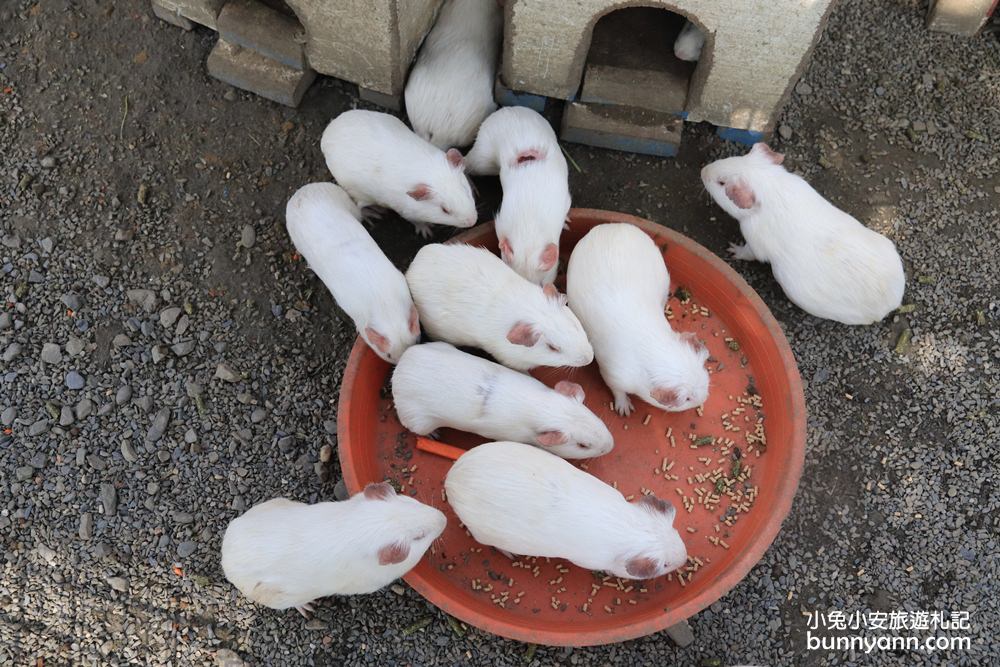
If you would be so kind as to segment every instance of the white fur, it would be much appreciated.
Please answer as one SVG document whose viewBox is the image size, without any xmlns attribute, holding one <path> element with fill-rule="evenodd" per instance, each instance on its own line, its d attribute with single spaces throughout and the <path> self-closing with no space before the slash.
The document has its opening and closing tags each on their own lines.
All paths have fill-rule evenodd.
<svg viewBox="0 0 1000 667">
<path fill-rule="evenodd" d="M 702 180 L 707 190 L 718 204 L 739 222 L 746 245 L 730 247 L 730 252 L 738 259 L 769 262 L 776 280 L 791 301 L 812 315 L 851 325 L 871 324 L 882 319 L 900 305 L 905 288 L 905 274 L 901 259 L 892 241 L 864 225 L 826 200 L 802 178 L 787 171 L 768 156 L 778 155 L 758 143 L 747 155 L 715 161 L 702 169 Z M 726 187 L 731 184 L 748 188 L 756 199 L 749 209 L 739 208 L 726 194 Z"/>
<path fill-rule="evenodd" d="M 510 252 L 503 252 L 503 259 L 522 276 L 535 283 L 543 284 L 554 281 L 558 266 L 558 261 L 548 266 L 542 263 L 542 255 L 548 246 L 553 245 L 557 256 L 561 233 L 566 223 L 571 201 L 568 185 L 568 167 L 552 128 L 546 120 L 536 112 L 524 107 L 508 107 L 495 112 L 482 124 L 474 146 L 466 158 L 471 173 L 500 174 L 503 196 L 501 207 L 496 216 L 496 231 L 499 239 L 510 247 Z M 527 154 L 534 159 L 518 162 Z"/>
<path fill-rule="evenodd" d="M 290 199 L 286 208 L 287 230 L 296 248 L 329 290 L 337 303 L 353 320 L 358 332 L 378 355 L 390 363 L 395 363 L 407 347 L 416 343 L 419 335 L 415 308 L 404 276 L 386 257 L 359 221 L 360 211 L 343 189 L 331 183 L 314 183 L 303 186 Z M 378 345 L 378 335 L 388 340 L 388 345 Z"/>
<path fill-rule="evenodd" d="M 437 342 L 413 346 L 405 353 L 393 373 L 392 384 L 393 399 L 401 423 L 410 430 L 423 436 L 443 426 L 479 434 L 490 439 L 515 441 L 534 445 L 567 459 L 591 458 L 608 453 L 613 447 L 613 438 L 605 424 L 583 404 L 584 394 L 580 385 L 565 383 L 559 387 L 567 392 L 575 390 L 575 396 L 552 389 L 530 376 L 461 351 L 446 343 Z"/>
<path fill-rule="evenodd" d="M 373 205 L 389 207 L 424 231 L 421 224 L 432 223 L 464 228 L 473 226 L 478 218 L 469 180 L 465 174 L 464 163 L 452 164 L 444 152 L 416 135 L 397 118 L 388 114 L 363 110 L 351 110 L 341 114 L 331 121 L 322 135 L 321 146 L 327 165 L 338 184 L 350 194 L 361 208 Z M 425 185 L 431 193 L 427 199 L 418 200 L 407 194 Z"/>
<path fill-rule="evenodd" d="M 510 369 L 526 371 L 537 366 L 587 366 L 593 359 L 593 350 L 579 321 L 566 305 L 564 299 L 549 297 L 541 288 L 518 275 L 488 250 L 466 245 L 429 244 L 420 249 L 406 273 L 406 277 L 423 325 L 430 336 L 453 344 L 480 347 Z M 532 346 L 516 344 L 507 339 L 511 331 L 518 324 L 530 327 L 540 337 Z"/>
<path fill-rule="evenodd" d="M 694 23 L 687 21 L 674 43 L 674 52 L 676 57 L 681 60 L 692 62 L 699 61 L 705 40 L 705 36 L 702 32 Z"/>
<path fill-rule="evenodd" d="M 669 275 L 660 251 L 648 235 L 633 225 L 620 223 L 599 225 L 591 230 L 574 248 L 567 271 L 567 294 L 571 307 L 580 319 L 593 345 L 602 376 L 614 395 L 615 406 L 620 414 L 627 415 L 633 410 L 628 394 L 635 394 L 648 403 L 667 411 L 682 411 L 701 405 L 708 397 L 709 377 L 704 363 L 708 356 L 707 349 L 690 334 L 680 334 L 672 330 L 663 312 L 669 295 Z M 671 393 L 676 396 L 671 400 L 662 398 Z"/>
<path fill-rule="evenodd" d="M 437 21 L 425 40 L 410 74 L 405 91 L 405 104 L 408 117 L 416 133 L 441 149 L 471 145 L 481 122 L 496 109 L 493 92 L 503 20 L 501 9 L 495 0 L 448 0 L 441 9 Z"/>
<path fill-rule="evenodd" d="M 226 578 L 252 601 L 276 609 L 305 606 L 312 600 L 326 596 L 370 593 L 387 585 L 413 568 L 430 545 L 444 530 L 447 520 L 441 511 L 410 498 L 393 493 L 384 499 L 371 499 L 360 493 L 343 502 L 326 502 L 310 505 L 281 498 L 273 499 L 255 506 L 229 524 L 222 542 L 222 565 Z M 410 548 L 404 560 L 396 564 L 379 565 L 379 550 L 396 542 Z"/>
<path fill-rule="evenodd" d="M 649 578 L 661 576 L 685 564 L 687 552 L 681 536 L 672 526 L 677 512 L 670 505 L 664 513 L 641 502 L 628 503 L 619 491 L 562 459 L 528 445 L 510 442 L 494 442 L 477 446 L 461 456 L 452 466 L 445 480 L 446 496 L 456 514 L 478 542 L 517 555 L 566 559 L 583 568 L 605 571 L 622 578 Z M 652 571 L 641 577 L 628 570 L 627 562 L 635 558 L 650 558 Z"/>
</svg>

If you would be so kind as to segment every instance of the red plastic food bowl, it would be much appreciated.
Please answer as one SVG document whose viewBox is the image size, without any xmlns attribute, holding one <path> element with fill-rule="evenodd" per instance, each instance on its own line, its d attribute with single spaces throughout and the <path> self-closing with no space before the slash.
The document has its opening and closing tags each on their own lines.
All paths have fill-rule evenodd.
<svg viewBox="0 0 1000 667">
<path fill-rule="evenodd" d="M 339 454 L 346 484 L 352 494 L 372 481 L 393 480 L 399 490 L 446 512 L 449 526 L 418 566 L 404 579 L 435 606 L 469 624 L 504 637 L 532 643 L 580 646 L 618 642 L 660 631 L 706 608 L 739 582 L 769 547 L 790 509 L 804 460 L 806 416 L 801 382 L 791 350 L 778 325 L 760 298 L 732 269 L 706 249 L 674 231 L 632 216 L 598 210 L 572 209 L 570 229 L 563 234 L 560 251 L 563 267 L 576 242 L 596 224 L 625 221 L 646 231 L 663 250 L 672 281 L 668 311 L 675 329 L 695 332 L 710 349 L 711 391 L 702 412 L 666 413 L 634 399 L 636 410 L 629 418 L 619 417 L 611 408 L 611 394 L 601 380 L 596 363 L 584 369 L 538 369 L 532 374 L 550 386 L 565 376 L 584 386 L 587 405 L 607 423 L 616 441 L 611 454 L 582 463 L 588 472 L 619 488 L 628 497 L 651 491 L 677 506 L 676 526 L 689 549 L 689 565 L 668 576 L 643 582 L 619 580 L 557 560 L 520 558 L 514 561 L 472 540 L 443 498 L 443 479 L 452 461 L 414 448 L 416 436 L 401 427 L 392 405 L 389 384 L 391 368 L 358 339 L 349 358 L 341 390 L 338 419 Z M 454 239 L 498 250 L 493 226 L 485 223 Z M 439 440 L 464 448 L 483 442 L 482 438 L 443 428 Z"/>
</svg>

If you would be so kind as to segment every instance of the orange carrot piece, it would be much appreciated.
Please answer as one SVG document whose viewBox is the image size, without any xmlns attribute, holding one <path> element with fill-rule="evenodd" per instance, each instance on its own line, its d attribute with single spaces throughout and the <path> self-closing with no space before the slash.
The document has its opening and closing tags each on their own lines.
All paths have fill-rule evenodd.
<svg viewBox="0 0 1000 667">
<path fill-rule="evenodd" d="M 416 448 L 423 451 L 456 461 L 461 455 L 465 453 L 463 449 L 427 438 L 419 436 L 416 437 Z"/>
</svg>

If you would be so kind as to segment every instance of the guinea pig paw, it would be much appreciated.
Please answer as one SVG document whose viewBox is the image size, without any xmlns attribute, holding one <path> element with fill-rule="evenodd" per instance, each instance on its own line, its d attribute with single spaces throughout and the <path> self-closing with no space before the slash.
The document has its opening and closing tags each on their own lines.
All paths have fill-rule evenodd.
<svg viewBox="0 0 1000 667">
<path fill-rule="evenodd" d="M 423 222 L 413 222 L 416 232 L 421 238 L 426 239 L 430 238 L 432 235 L 432 230 L 430 224 Z"/>
<path fill-rule="evenodd" d="M 309 619 L 309 615 L 315 612 L 312 603 L 306 603 L 295 608 L 305 619 Z"/>
<path fill-rule="evenodd" d="M 620 416 L 627 416 L 631 414 L 634 408 L 632 403 L 627 394 L 623 392 L 614 392 L 614 403 L 615 409 Z"/>
<path fill-rule="evenodd" d="M 730 243 L 728 249 L 730 255 L 737 260 L 750 261 L 754 261 L 756 258 L 753 253 L 749 248 L 747 244 L 738 244 Z"/>
</svg>

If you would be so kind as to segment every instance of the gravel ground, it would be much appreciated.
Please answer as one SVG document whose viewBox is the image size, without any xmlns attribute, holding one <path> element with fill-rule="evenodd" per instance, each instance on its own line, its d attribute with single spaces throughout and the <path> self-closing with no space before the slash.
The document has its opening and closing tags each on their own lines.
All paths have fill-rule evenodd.
<svg viewBox="0 0 1000 667">
<path fill-rule="evenodd" d="M 329 296 L 289 251 L 282 218 L 285 199 L 302 183 L 326 178 L 318 137 L 328 118 L 357 104 L 352 86 L 328 80 L 312 88 L 300 110 L 284 109 L 206 78 L 203 63 L 215 35 L 202 30 L 186 34 L 151 17 L 145 2 L 7 0 L 0 13 L 0 470 L 0 664 L 239 664 L 555 664 L 998 665 L 998 464 L 1000 351 L 1000 219 L 1000 43 L 993 37 L 967 40 L 928 33 L 921 22 L 925 3 L 902 0 L 843 0 L 781 121 L 779 149 L 824 195 L 897 242 L 908 270 L 907 312 L 874 327 L 850 328 L 804 316 L 783 298 L 765 266 L 735 263 L 782 322 L 801 367 L 810 417 L 807 462 L 794 509 L 772 548 L 737 588 L 691 620 L 696 642 L 679 650 L 662 634 L 613 646 L 585 649 L 531 648 L 472 630 L 455 636 L 444 616 L 403 584 L 369 596 L 323 600 L 313 621 L 256 607 L 238 598 L 218 567 L 218 544 L 227 521 L 254 503 L 281 494 L 310 502 L 330 498 L 338 475 L 334 421 L 339 382 L 354 332 L 336 316 Z M 576 204 L 638 213 L 687 233 L 721 255 L 739 231 L 702 193 L 696 172 L 705 161 L 743 150 L 717 141 L 706 127 L 690 127 L 678 160 L 663 160 L 567 146 L 582 171 L 570 174 Z M 930 653 L 806 651 L 806 610 L 970 611 L 972 650 Z M 419 244 L 408 224 L 389 219 L 374 232 L 395 262 L 407 263 Z M 496 203 L 496 185 L 484 181 L 485 215 Z"/>
</svg>

